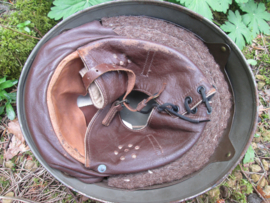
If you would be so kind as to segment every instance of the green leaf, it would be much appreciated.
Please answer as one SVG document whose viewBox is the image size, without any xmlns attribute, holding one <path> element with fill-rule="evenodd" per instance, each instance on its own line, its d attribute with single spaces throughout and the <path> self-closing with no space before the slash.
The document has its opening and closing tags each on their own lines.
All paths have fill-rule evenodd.
<svg viewBox="0 0 270 203">
<path fill-rule="evenodd" d="M 221 27 L 221 29 L 230 34 L 227 35 L 236 43 L 238 47 L 242 50 L 245 45 L 245 42 L 250 43 L 252 39 L 249 30 L 244 23 L 243 24 L 242 18 L 238 10 L 234 13 L 230 10 L 229 12 L 228 19 Z"/>
<path fill-rule="evenodd" d="M 11 104 L 9 103 L 7 103 L 6 106 L 6 110 L 7 116 L 10 120 L 14 120 L 16 116 L 16 115 Z"/>
<path fill-rule="evenodd" d="M 24 24 L 25 26 L 31 24 L 31 21 L 28 20 L 24 22 Z"/>
<path fill-rule="evenodd" d="M 11 92 L 13 93 L 8 93 L 9 98 L 14 101 L 16 101 L 17 95 L 17 93 L 15 92 Z"/>
<path fill-rule="evenodd" d="M 13 86 L 18 83 L 18 80 L 9 80 L 0 84 L 0 90 L 2 90 Z"/>
<path fill-rule="evenodd" d="M 246 3 L 250 0 L 235 0 L 238 4 L 245 3 Z"/>
<path fill-rule="evenodd" d="M 251 145 L 250 145 L 244 157 L 243 162 L 245 164 L 249 163 L 254 161 L 255 155 L 255 153 Z"/>
<path fill-rule="evenodd" d="M 0 97 L 6 99 L 6 100 L 10 100 L 10 98 L 8 94 L 5 90 L 1 90 L 3 91 L 0 91 Z"/>
<path fill-rule="evenodd" d="M 90 0 L 55 0 L 53 3 L 55 6 L 50 9 L 52 10 L 48 13 L 48 17 L 52 18 L 53 19 L 58 20 L 62 18 L 64 19 L 73 14 L 79 11 L 94 5 L 109 1 L 111 0 L 91 0 L 91 3 Z"/>
<path fill-rule="evenodd" d="M 0 78 L 0 84 L 6 81 L 6 77 L 2 77 L 4 78 Z"/>
<path fill-rule="evenodd" d="M 186 6 L 188 8 L 194 11 L 211 20 L 213 19 L 213 17 L 211 9 L 215 11 L 226 13 L 227 10 L 232 2 L 232 0 L 176 0 L 178 1 L 182 4 Z"/>
<path fill-rule="evenodd" d="M 25 26 L 24 23 L 21 23 L 16 26 L 19 28 L 23 28 Z"/>
<path fill-rule="evenodd" d="M 17 25 L 18 28 L 22 28 L 30 24 L 32 22 L 28 20 L 24 22 Z"/>
<path fill-rule="evenodd" d="M 30 33 L 30 31 L 29 27 L 24 27 L 24 30 L 29 33 Z"/>
<path fill-rule="evenodd" d="M 265 7 L 264 3 L 260 3 L 258 4 L 253 1 L 251 1 L 245 4 L 241 4 L 240 7 L 243 11 L 247 12 L 248 13 L 243 15 L 243 20 L 244 22 L 248 27 L 251 31 L 253 39 L 255 36 L 256 38 L 256 35 L 260 33 L 260 32 L 266 34 L 270 35 L 270 28 L 267 22 L 265 22 L 270 20 L 270 13 L 267 12 Z"/>
<path fill-rule="evenodd" d="M 254 66 L 257 65 L 257 61 L 253 59 L 249 59 L 248 58 L 247 63 Z"/>
<path fill-rule="evenodd" d="M 0 106 L 0 114 L 1 116 L 4 112 L 5 106 Z"/>
<path fill-rule="evenodd" d="M 260 137 L 260 135 L 259 134 L 255 134 L 254 137 L 257 138 L 255 137 Z"/>
</svg>

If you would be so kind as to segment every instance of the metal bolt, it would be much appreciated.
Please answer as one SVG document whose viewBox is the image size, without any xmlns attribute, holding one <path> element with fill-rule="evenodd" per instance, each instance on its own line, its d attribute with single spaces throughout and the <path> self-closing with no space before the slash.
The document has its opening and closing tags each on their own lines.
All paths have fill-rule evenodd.
<svg viewBox="0 0 270 203">
<path fill-rule="evenodd" d="M 226 157 L 230 157 L 231 155 L 230 151 L 229 153 L 226 154 Z"/>
<path fill-rule="evenodd" d="M 227 52 L 225 51 L 227 50 L 225 46 L 222 46 L 221 49 L 223 52 Z"/>
<path fill-rule="evenodd" d="M 100 173 L 104 173 L 106 170 L 106 165 L 101 164 L 101 165 L 98 166 L 98 170 Z"/>
</svg>

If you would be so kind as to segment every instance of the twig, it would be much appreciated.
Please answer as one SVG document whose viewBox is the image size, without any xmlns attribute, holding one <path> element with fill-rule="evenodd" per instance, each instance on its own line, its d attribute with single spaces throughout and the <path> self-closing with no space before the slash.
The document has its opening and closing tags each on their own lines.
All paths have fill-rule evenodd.
<svg viewBox="0 0 270 203">
<path fill-rule="evenodd" d="M 268 51 L 268 50 L 265 44 L 265 43 L 262 33 L 261 35 L 262 41 L 265 48 L 264 51 L 267 55 Z"/>
<path fill-rule="evenodd" d="M 15 30 L 11 28 L 5 26 L 1 24 L 0 25 L 1 26 L 6 29 L 9 29 L 10 30 L 18 33 L 26 36 L 32 38 L 40 40 L 42 38 L 39 38 L 25 34 L 21 32 Z"/>
<path fill-rule="evenodd" d="M 258 111 L 263 111 L 270 110 L 270 107 L 265 109 L 261 109 Z"/>
<path fill-rule="evenodd" d="M 252 182 L 248 176 L 243 169 L 240 163 L 239 165 L 241 169 L 241 171 L 250 183 L 259 196 L 266 202 L 265 198 L 264 198 L 254 185 L 253 186 Z"/>
<path fill-rule="evenodd" d="M 67 187 L 67 190 L 69 194 L 71 194 L 76 201 L 76 202 L 80 202 L 79 201 L 70 189 Z"/>
<path fill-rule="evenodd" d="M 12 133 L 5 148 L 5 150 L 7 150 L 11 141 L 11 140 L 13 136 L 13 135 Z"/>
<path fill-rule="evenodd" d="M 38 32 L 41 37 L 43 37 L 42 33 L 35 27 L 33 28 Z"/>
<path fill-rule="evenodd" d="M 24 67 L 23 66 L 21 62 L 15 53 L 11 52 L 13 55 L 14 57 L 15 55 L 15 57 L 19 63 L 20 65 L 20 66 Z"/>
<path fill-rule="evenodd" d="M 12 197 L 0 196 L 0 199 L 3 199 L 16 200 L 27 203 L 38 203 L 38 202 L 27 199 L 15 197 Z"/>
</svg>

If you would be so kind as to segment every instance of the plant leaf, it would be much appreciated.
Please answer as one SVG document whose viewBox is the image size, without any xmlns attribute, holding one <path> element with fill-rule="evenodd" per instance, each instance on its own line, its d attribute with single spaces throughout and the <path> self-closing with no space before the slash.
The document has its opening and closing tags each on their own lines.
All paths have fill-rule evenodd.
<svg viewBox="0 0 270 203">
<path fill-rule="evenodd" d="M 19 28 L 23 28 L 25 26 L 24 23 L 21 23 L 16 26 Z"/>
<path fill-rule="evenodd" d="M 17 95 L 17 93 L 15 92 L 11 92 L 13 93 L 8 93 L 9 98 L 13 101 L 16 101 Z"/>
<path fill-rule="evenodd" d="M 244 22 L 248 27 L 251 31 L 253 39 L 256 35 L 260 33 L 260 32 L 266 34 L 270 35 L 270 28 L 267 22 L 265 22 L 270 20 L 270 13 L 267 12 L 264 4 L 265 3 L 261 3 L 257 4 L 253 1 L 249 1 L 249 2 L 245 4 L 241 4 L 240 7 L 243 11 L 247 12 L 248 13 L 243 15 L 243 20 Z"/>
<path fill-rule="evenodd" d="M 6 110 L 7 116 L 10 120 L 14 120 L 16 116 L 16 115 L 11 104 L 9 103 L 7 103 L 6 106 Z"/>
<path fill-rule="evenodd" d="M 6 77 L 2 77 L 4 78 L 0 78 L 0 84 L 6 81 Z"/>
<path fill-rule="evenodd" d="M 8 94 L 5 90 L 1 90 L 3 91 L 0 91 L 0 96 L 3 100 L 3 98 L 9 101 L 10 99 L 9 95 Z"/>
<path fill-rule="evenodd" d="M 10 80 L 6 81 L 0 84 L 0 90 L 2 90 L 13 86 L 18 83 L 18 80 Z"/>
<path fill-rule="evenodd" d="M 248 58 L 247 63 L 254 66 L 257 65 L 257 61 L 253 59 L 249 59 Z"/>
<path fill-rule="evenodd" d="M 229 33 L 228 36 L 236 43 L 238 47 L 242 50 L 245 45 L 245 42 L 250 43 L 252 39 L 249 30 L 244 23 L 243 24 L 242 18 L 238 10 L 234 13 L 230 10 L 229 12 L 228 19 L 221 27 L 222 30 Z"/>
<path fill-rule="evenodd" d="M 23 23 L 24 25 L 25 26 L 31 24 L 31 21 L 28 20 Z"/>
<path fill-rule="evenodd" d="M 260 137 L 260 135 L 256 133 L 254 136 L 256 139 L 256 137 Z"/>
<path fill-rule="evenodd" d="M 188 8 L 194 11 L 211 20 L 213 19 L 213 17 L 211 9 L 213 9 L 213 10 L 226 13 L 227 10 L 232 2 L 232 0 L 176 0 L 178 1 L 182 4 L 186 6 Z"/>
<path fill-rule="evenodd" d="M 238 4 L 245 3 L 246 3 L 250 0 L 235 0 Z"/>
<path fill-rule="evenodd" d="M 0 106 L 0 114 L 1 116 L 4 112 L 5 106 Z"/>
<path fill-rule="evenodd" d="M 255 153 L 251 145 L 250 145 L 244 157 L 243 162 L 245 164 L 249 163 L 254 161 L 255 155 Z"/>
<path fill-rule="evenodd" d="M 30 33 L 30 31 L 29 27 L 24 27 L 24 30 L 29 33 Z"/>
<path fill-rule="evenodd" d="M 52 7 L 50 12 L 48 13 L 48 17 L 49 17 L 53 19 L 58 20 L 62 18 L 64 19 L 73 14 L 79 11 L 94 5 L 109 1 L 111 0 L 91 0 L 91 3 L 90 0 L 56 0 L 53 2 L 54 6 L 55 7 Z"/>
</svg>

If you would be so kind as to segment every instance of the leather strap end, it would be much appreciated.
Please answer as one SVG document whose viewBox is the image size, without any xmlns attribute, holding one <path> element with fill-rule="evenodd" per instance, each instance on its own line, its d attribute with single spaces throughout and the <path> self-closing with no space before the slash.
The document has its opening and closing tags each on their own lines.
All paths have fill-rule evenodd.
<svg viewBox="0 0 270 203">
<path fill-rule="evenodd" d="M 102 125 L 107 126 L 109 126 L 112 120 L 115 116 L 117 112 L 121 111 L 123 107 L 122 106 L 121 104 L 117 104 L 115 101 L 110 109 L 106 115 L 102 122 Z"/>
<path fill-rule="evenodd" d="M 141 101 L 137 106 L 136 111 L 138 111 L 138 112 L 142 110 L 143 108 L 147 106 L 147 100 L 145 99 Z"/>
</svg>

